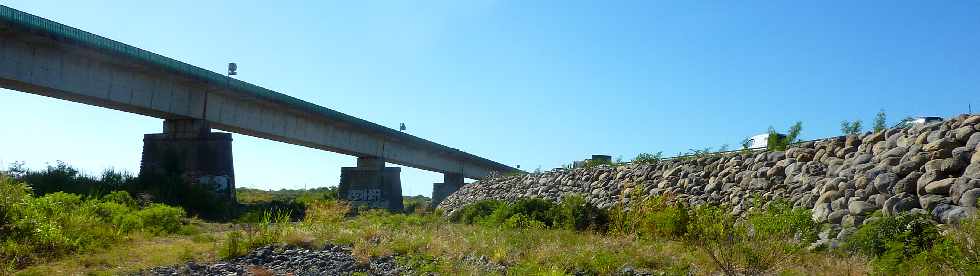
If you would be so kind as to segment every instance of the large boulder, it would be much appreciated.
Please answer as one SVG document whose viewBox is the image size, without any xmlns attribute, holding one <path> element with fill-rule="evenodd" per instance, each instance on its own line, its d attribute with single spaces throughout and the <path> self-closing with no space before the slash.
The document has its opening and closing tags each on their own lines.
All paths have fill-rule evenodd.
<svg viewBox="0 0 980 276">
<path fill-rule="evenodd" d="M 931 194 L 939 194 L 944 195 L 949 193 L 950 188 L 957 179 L 958 178 L 948 178 L 943 180 L 934 181 L 925 186 L 925 192 Z"/>
<path fill-rule="evenodd" d="M 852 215 L 865 215 L 871 213 L 878 208 L 873 204 L 864 201 L 854 200 L 848 203 L 848 212 Z"/>
</svg>

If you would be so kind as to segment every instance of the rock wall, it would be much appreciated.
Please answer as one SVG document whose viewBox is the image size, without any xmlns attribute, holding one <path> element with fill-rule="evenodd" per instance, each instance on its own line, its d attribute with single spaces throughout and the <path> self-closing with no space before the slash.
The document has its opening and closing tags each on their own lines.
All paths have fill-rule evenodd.
<svg viewBox="0 0 980 276">
<path fill-rule="evenodd" d="M 678 200 L 693 204 L 728 204 L 734 214 L 741 214 L 751 197 L 758 194 L 765 200 L 783 198 L 791 201 L 795 206 L 813 209 L 813 219 L 853 229 L 874 211 L 880 210 L 887 214 L 905 211 L 929 213 L 943 223 L 954 222 L 977 213 L 976 203 L 980 192 L 980 116 L 961 115 L 952 119 L 906 129 L 898 128 L 875 133 L 833 138 L 794 145 L 785 151 L 733 153 L 665 161 L 655 165 L 631 164 L 616 167 L 602 166 L 569 170 L 559 169 L 542 173 L 493 177 L 466 185 L 438 205 L 448 214 L 470 203 L 485 199 L 512 200 L 531 197 L 559 200 L 565 195 L 579 194 L 603 209 L 623 200 L 622 195 L 637 192 L 649 196 L 671 193 Z"/>
</svg>

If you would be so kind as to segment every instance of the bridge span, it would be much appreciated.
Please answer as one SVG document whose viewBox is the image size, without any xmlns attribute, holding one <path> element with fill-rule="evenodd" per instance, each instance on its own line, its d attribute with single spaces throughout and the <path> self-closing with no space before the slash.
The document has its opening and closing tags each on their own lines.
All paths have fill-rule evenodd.
<svg viewBox="0 0 980 276">
<path fill-rule="evenodd" d="M 398 167 L 384 167 L 386 162 L 445 174 L 445 182 L 434 184 L 433 197 L 436 202 L 461 186 L 464 178 L 478 179 L 495 172 L 513 172 L 515 168 L 386 127 L 280 93 L 14 9 L 0 5 L 0 87 L 70 101 L 164 119 L 162 133 L 145 135 L 140 174 L 177 168 L 189 181 L 199 185 L 209 185 L 233 198 L 234 182 L 230 133 L 210 132 L 215 129 L 350 155 L 358 157 L 357 167 L 342 168 L 341 193 L 350 200 L 380 207 L 401 208 L 401 192 Z"/>
</svg>

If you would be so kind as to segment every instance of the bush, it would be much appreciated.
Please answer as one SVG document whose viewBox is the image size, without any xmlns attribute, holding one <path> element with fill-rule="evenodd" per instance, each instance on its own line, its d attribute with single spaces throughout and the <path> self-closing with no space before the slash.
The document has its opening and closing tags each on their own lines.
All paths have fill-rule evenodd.
<svg viewBox="0 0 980 276">
<path fill-rule="evenodd" d="M 648 153 L 641 153 L 636 156 L 633 160 L 632 163 L 641 164 L 657 164 L 663 159 L 662 156 L 662 152 L 658 152 L 654 154 Z"/>
<path fill-rule="evenodd" d="M 689 218 L 688 209 L 684 206 L 672 201 L 669 196 L 657 196 L 641 199 L 634 198 L 629 205 L 618 205 L 610 211 L 611 224 L 609 230 L 613 233 L 625 235 L 635 235 L 643 237 L 681 237 L 685 234 Z"/>
<path fill-rule="evenodd" d="M 521 213 L 517 213 L 510 216 L 501 223 L 502 226 L 509 228 L 537 229 L 542 229 L 546 228 L 545 223 L 528 216 L 528 215 Z"/>
<path fill-rule="evenodd" d="M 690 210 L 685 237 L 686 242 L 700 249 L 707 254 L 720 270 L 728 275 L 741 274 L 755 275 L 760 274 L 767 274 L 782 264 L 790 261 L 810 243 L 815 239 L 820 225 L 811 221 L 809 209 L 793 208 L 787 201 L 777 200 L 750 212 L 740 219 L 727 212 L 727 208 L 703 205 Z"/>
<path fill-rule="evenodd" d="M 147 232 L 158 235 L 162 234 L 177 233 L 181 226 L 181 220 L 186 214 L 181 208 L 168 206 L 163 204 L 153 204 L 143 210 L 139 210 L 136 214 L 142 222 L 142 229 Z"/>
<path fill-rule="evenodd" d="M 786 150 L 789 145 L 799 141 L 798 138 L 801 132 L 802 128 L 802 122 L 797 122 L 790 127 L 786 135 L 780 135 L 776 132 L 774 128 L 770 127 L 769 130 L 769 134 L 767 144 L 767 149 L 771 151 L 782 151 Z"/>
<path fill-rule="evenodd" d="M 32 196 L 30 187 L 0 173 L 0 259 L 16 268 L 21 268 L 35 262 L 69 254 L 107 247 L 116 242 L 128 232 L 143 231 L 154 234 L 175 233 L 180 227 L 180 220 L 184 214 L 181 209 L 162 205 L 154 205 L 141 211 L 127 192 L 113 192 L 101 198 L 93 197 L 84 198 L 80 195 L 61 192 L 56 192 L 38 197 Z"/>
<path fill-rule="evenodd" d="M 980 275 L 980 218 L 975 218 L 962 221 L 956 226 L 949 230 L 941 243 L 935 244 L 928 254 L 929 258 L 925 260 L 927 264 L 944 267 L 957 272 L 962 275 Z M 918 266 L 921 267 L 925 265 L 911 264 L 912 267 Z"/>
<path fill-rule="evenodd" d="M 769 238 L 790 241 L 798 245 L 806 245 L 816 241 L 821 225 L 813 221 L 810 210 L 801 208 L 793 208 L 792 203 L 780 199 L 776 199 L 757 211 L 751 212 L 747 215 L 746 220 L 751 226 L 755 236 L 763 236 Z"/>
<path fill-rule="evenodd" d="M 455 222 L 469 224 L 473 224 L 482 221 L 491 215 L 499 208 L 504 205 L 504 203 L 496 200 L 483 200 L 467 205 L 461 209 L 453 213 L 450 219 Z"/>
<path fill-rule="evenodd" d="M 861 120 L 857 120 L 853 122 L 850 122 L 845 120 L 841 122 L 841 126 L 840 127 L 842 134 L 843 135 L 856 135 L 861 133 L 863 128 Z"/>
<path fill-rule="evenodd" d="M 861 253 L 874 258 L 872 264 L 876 270 L 893 273 L 900 269 L 902 264 L 915 258 L 926 258 L 925 254 L 943 240 L 936 225 L 929 215 L 923 214 L 903 213 L 893 216 L 879 216 L 875 219 L 865 224 L 846 240 L 845 248 L 853 252 Z"/>
<path fill-rule="evenodd" d="M 581 231 L 586 230 L 593 230 L 601 232 L 605 232 L 609 222 L 609 216 L 607 212 L 586 201 L 584 197 L 577 195 L 570 195 L 563 198 L 559 204 L 552 209 L 551 216 L 553 221 L 552 225 L 557 228 L 561 228 L 577 230 Z"/>
<path fill-rule="evenodd" d="M 499 225 L 503 224 L 508 220 L 515 216 L 521 215 L 523 219 L 537 221 L 542 223 L 549 227 L 553 225 L 554 222 L 552 209 L 555 209 L 555 204 L 549 201 L 537 198 L 531 198 L 529 199 L 521 199 L 511 204 L 506 204 L 499 207 L 488 217 L 487 223 L 494 225 Z"/>
<path fill-rule="evenodd" d="M 607 212 L 598 208 L 580 196 L 567 196 L 558 205 L 546 200 L 535 198 L 519 200 L 513 203 L 505 203 L 493 200 L 480 201 L 466 206 L 454 213 L 450 219 L 455 222 L 470 224 L 481 224 L 489 226 L 502 226 L 512 228 L 559 228 L 579 230 L 593 230 L 604 231 L 608 225 L 609 219 Z"/>
</svg>

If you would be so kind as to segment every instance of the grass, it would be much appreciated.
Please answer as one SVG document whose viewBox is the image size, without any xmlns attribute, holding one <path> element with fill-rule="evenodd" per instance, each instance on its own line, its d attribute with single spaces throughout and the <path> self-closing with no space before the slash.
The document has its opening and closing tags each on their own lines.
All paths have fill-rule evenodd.
<svg viewBox="0 0 980 276">
<path fill-rule="evenodd" d="M 161 204 L 149 204 L 141 207 L 125 192 L 114 192 L 101 197 L 87 196 L 57 192 L 37 197 L 32 194 L 30 186 L 16 181 L 4 174 L 0 174 L 0 259 L 4 265 L 3 270 L 14 269 L 72 254 L 90 252 L 109 247 L 133 234 L 162 235 L 191 231 L 184 226 L 185 214 L 182 209 Z"/>
<path fill-rule="evenodd" d="M 127 274 L 151 267 L 177 264 L 190 260 L 205 262 L 238 257 L 260 246 L 279 243 L 314 248 L 327 244 L 348 245 L 362 265 L 377 257 L 394 256 L 396 261 L 420 274 L 435 273 L 446 275 L 500 274 L 523 275 L 608 275 L 631 269 L 663 275 L 696 274 L 788 274 L 856 275 L 861 274 L 978 274 L 980 266 L 980 220 L 969 220 L 958 226 L 939 226 L 927 218 L 908 215 L 871 218 L 839 249 L 805 250 L 824 226 L 811 221 L 809 211 L 778 200 L 763 204 L 756 198 L 748 212 L 737 218 L 731 215 L 727 206 L 684 206 L 665 196 L 647 198 L 637 194 L 621 196 L 630 200 L 603 211 L 577 196 L 569 196 L 557 203 L 532 198 L 514 202 L 484 201 L 466 207 L 447 218 L 428 208 L 426 198 L 405 198 L 412 211 L 393 213 L 380 210 L 353 210 L 347 203 L 325 196 L 326 192 L 258 192 L 246 190 L 239 194 L 256 207 L 232 225 L 185 218 L 182 209 L 132 198 L 128 193 L 111 191 L 85 196 L 54 191 L 38 196 L 28 186 L 0 173 L 0 263 L 0 274 L 47 275 L 78 274 Z M 299 205 L 280 210 L 266 203 L 284 200 Z M 299 216 L 291 211 L 301 207 Z"/>
<path fill-rule="evenodd" d="M 115 275 L 129 273 L 152 267 L 170 265 L 188 261 L 209 262 L 217 259 L 216 248 L 220 241 L 214 234 L 202 234 L 198 236 L 158 236 L 135 235 L 110 248 L 83 254 L 78 254 L 55 261 L 31 267 L 17 273 L 23 275 L 87 275 L 91 274 L 102 275 Z"/>
</svg>

